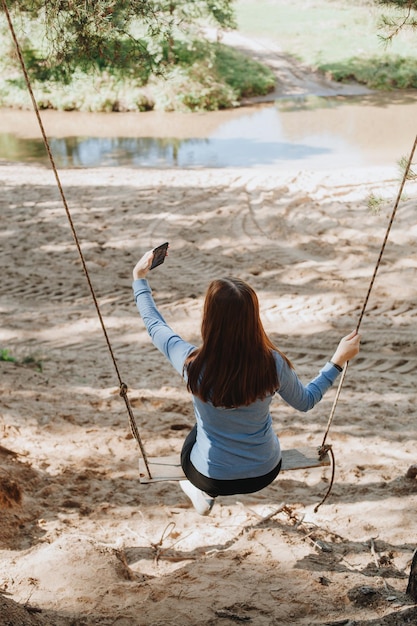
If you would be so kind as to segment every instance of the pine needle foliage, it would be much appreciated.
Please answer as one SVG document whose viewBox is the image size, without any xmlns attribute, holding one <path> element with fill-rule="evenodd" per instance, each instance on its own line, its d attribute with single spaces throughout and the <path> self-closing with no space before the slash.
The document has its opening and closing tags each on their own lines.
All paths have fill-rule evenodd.
<svg viewBox="0 0 417 626">
<path fill-rule="evenodd" d="M 36 65 L 48 69 L 53 76 L 68 77 L 77 69 L 85 70 L 92 66 L 102 69 L 128 68 L 132 73 L 146 77 L 151 72 L 157 73 L 163 61 L 163 49 L 166 44 L 171 45 L 178 36 L 188 37 L 203 19 L 219 27 L 230 28 L 235 27 L 232 0 L 83 0 L 8 0 L 9 9 L 14 15 L 35 23 L 41 29 L 46 45 L 42 56 L 29 47 L 32 57 L 32 71 Z"/>
<path fill-rule="evenodd" d="M 381 18 L 381 28 L 385 31 L 386 35 L 381 35 L 380 38 L 386 44 L 392 41 L 399 33 L 401 31 L 408 28 L 413 29 L 417 29 L 417 0 L 378 0 L 378 4 L 396 8 L 398 8 L 398 12 L 392 15 L 383 14 Z"/>
</svg>

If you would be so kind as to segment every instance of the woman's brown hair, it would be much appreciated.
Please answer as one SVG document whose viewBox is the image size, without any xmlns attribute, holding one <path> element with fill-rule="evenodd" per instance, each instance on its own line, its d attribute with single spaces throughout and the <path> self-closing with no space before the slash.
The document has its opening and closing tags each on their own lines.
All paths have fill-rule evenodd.
<svg viewBox="0 0 417 626">
<path fill-rule="evenodd" d="M 235 278 L 213 280 L 208 287 L 205 299 L 201 331 L 203 344 L 186 359 L 187 386 L 189 391 L 204 401 L 209 401 L 215 406 L 231 407 L 246 406 L 257 400 L 275 392 L 280 387 L 272 350 L 279 351 L 267 336 L 260 319 L 258 298 L 254 290 L 245 282 Z M 288 359 L 282 355 L 290 366 Z"/>
</svg>

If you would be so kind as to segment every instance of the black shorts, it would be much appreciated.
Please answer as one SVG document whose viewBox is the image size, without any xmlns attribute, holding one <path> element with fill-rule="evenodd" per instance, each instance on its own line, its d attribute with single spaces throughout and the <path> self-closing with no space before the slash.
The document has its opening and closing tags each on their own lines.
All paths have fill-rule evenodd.
<svg viewBox="0 0 417 626">
<path fill-rule="evenodd" d="M 190 459 L 190 455 L 196 439 L 197 428 L 195 425 L 184 442 L 181 454 L 181 465 L 185 475 L 190 482 L 196 487 L 206 493 L 211 497 L 223 496 L 252 493 L 261 490 L 270 484 L 278 475 L 280 471 L 282 462 L 281 459 L 273 470 L 266 474 L 258 477 L 226 480 L 221 480 L 207 477 L 200 473 L 193 465 Z"/>
</svg>

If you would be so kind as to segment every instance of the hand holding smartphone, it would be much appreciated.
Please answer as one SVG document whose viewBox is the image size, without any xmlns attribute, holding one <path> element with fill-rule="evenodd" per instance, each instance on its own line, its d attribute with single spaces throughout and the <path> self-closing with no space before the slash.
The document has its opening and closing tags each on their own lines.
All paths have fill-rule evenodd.
<svg viewBox="0 0 417 626">
<path fill-rule="evenodd" d="M 170 243 L 166 242 L 165 243 L 153 249 L 153 259 L 151 265 L 149 269 L 151 270 L 160 265 L 164 262 L 167 252 L 169 244 Z"/>
</svg>

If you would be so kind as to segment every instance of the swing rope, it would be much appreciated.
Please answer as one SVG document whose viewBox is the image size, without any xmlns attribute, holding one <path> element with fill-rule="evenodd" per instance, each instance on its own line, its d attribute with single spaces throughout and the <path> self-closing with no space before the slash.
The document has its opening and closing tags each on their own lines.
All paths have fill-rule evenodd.
<svg viewBox="0 0 417 626">
<path fill-rule="evenodd" d="M 382 258 L 400 201 L 403 193 L 404 187 L 409 175 L 414 155 L 417 145 L 417 137 L 416 135 L 408 160 L 404 169 L 403 175 L 400 186 L 387 228 L 385 235 L 368 289 L 359 317 L 356 327 L 356 332 L 358 332 L 365 313 L 378 270 L 381 264 Z M 336 408 L 344 382 L 348 368 L 349 362 L 346 362 L 343 369 L 329 417 L 323 440 L 318 452 L 320 458 L 328 452 L 330 452 L 332 461 L 332 474 L 330 483 L 327 491 L 320 503 L 314 508 L 315 513 L 330 494 L 334 482 L 335 466 L 334 455 L 329 445 L 325 445 L 333 421 Z"/>
<path fill-rule="evenodd" d="M 104 322 L 95 292 L 80 245 L 79 240 L 72 218 L 50 146 L 40 114 L 36 99 L 33 92 L 27 70 L 7 5 L 6 0 L 2 0 L 2 4 L 24 76 L 27 88 L 29 92 L 45 146 L 56 181 L 66 214 L 89 288 L 99 320 L 115 370 L 119 383 L 120 395 L 124 400 L 128 412 L 130 428 L 140 448 L 149 478 L 151 478 L 147 456 L 136 423 L 128 396 L 127 391 L 127 385 L 123 382 Z"/>
</svg>

